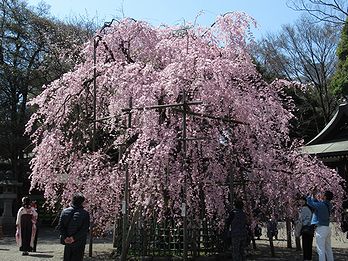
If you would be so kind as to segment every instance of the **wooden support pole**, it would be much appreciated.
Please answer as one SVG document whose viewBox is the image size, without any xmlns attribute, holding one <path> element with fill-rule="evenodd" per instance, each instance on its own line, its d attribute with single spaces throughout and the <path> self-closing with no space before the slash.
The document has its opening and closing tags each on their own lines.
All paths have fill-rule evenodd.
<svg viewBox="0 0 348 261">
<path fill-rule="evenodd" d="M 126 174 L 125 189 L 124 198 L 122 204 L 123 223 L 122 224 L 122 244 L 121 257 L 121 261 L 126 261 L 127 254 L 128 250 L 127 242 L 128 220 L 129 211 L 128 210 L 128 192 L 129 194 L 128 187 L 128 169 L 126 169 Z"/>
<path fill-rule="evenodd" d="M 188 104 L 187 106 L 186 101 L 187 103 L 186 93 L 184 89 L 183 94 L 183 111 L 182 118 L 183 116 L 182 127 L 182 140 L 183 150 L 182 148 L 183 156 L 183 176 L 184 180 L 183 191 L 182 210 L 183 222 L 183 261 L 187 261 L 188 257 L 188 241 L 187 220 L 187 198 L 186 200 L 187 194 L 187 158 L 186 160 L 187 154 L 187 142 L 186 137 L 187 139 L 187 132 L 186 134 L 187 129 L 186 120 L 187 115 L 186 113 Z"/>
<path fill-rule="evenodd" d="M 128 251 L 129 247 L 129 240 L 130 234 L 131 232 L 127 233 L 128 229 L 129 221 L 128 222 L 129 216 L 129 198 L 130 200 L 129 191 L 129 175 L 128 166 L 126 166 L 125 177 L 125 185 L 124 198 L 122 204 L 123 223 L 122 228 L 122 244 L 121 261 L 126 261 Z M 127 128 L 131 128 L 132 121 L 131 116 L 131 111 L 132 110 L 128 111 L 127 124 Z M 132 108 L 132 97 L 130 97 L 129 100 L 129 108 Z"/>
<path fill-rule="evenodd" d="M 206 139 L 203 137 L 187 137 L 187 116 L 190 115 L 229 123 L 240 124 L 248 124 L 243 122 L 235 120 L 199 113 L 192 112 L 189 108 L 190 105 L 198 105 L 203 103 L 200 101 L 188 101 L 186 91 L 183 91 L 183 98 L 182 103 L 153 105 L 151 106 L 133 107 L 132 99 L 129 100 L 129 107 L 121 110 L 128 115 L 127 128 L 131 128 L 131 114 L 136 110 L 141 111 L 157 109 L 174 108 L 175 111 L 182 113 L 182 137 L 179 139 L 182 143 L 183 171 L 183 184 L 182 193 L 183 191 L 181 208 L 182 212 L 181 215 L 183 219 L 183 260 L 187 261 L 188 257 L 188 235 L 187 204 L 187 181 L 188 177 L 187 148 L 187 141 L 192 140 L 199 140 Z M 122 246 L 121 261 L 125 261 L 127 256 L 129 235 L 127 232 L 129 213 L 128 207 L 129 203 L 129 179 L 128 168 L 126 168 L 125 194 L 122 206 L 123 221 L 122 230 Z M 99 122 L 120 116 L 111 116 L 94 120 L 95 122 Z M 231 194 L 233 197 L 233 188 Z"/>
<path fill-rule="evenodd" d="M 96 148 L 96 126 L 97 122 L 96 119 L 97 117 L 96 112 L 97 90 L 96 77 L 97 79 L 96 62 L 96 51 L 98 44 L 98 40 L 96 36 L 93 41 L 94 46 L 93 44 L 94 49 L 93 52 L 93 66 L 94 64 L 93 71 L 93 119 L 92 140 L 92 152 L 95 152 Z M 93 247 L 93 214 L 92 212 L 92 217 L 90 225 L 89 236 L 89 257 L 92 257 Z"/>
<path fill-rule="evenodd" d="M 118 223 L 116 219 L 117 218 L 115 218 L 113 239 L 113 247 L 116 248 L 118 246 L 117 241 L 118 239 L 116 235 L 118 227 Z M 122 158 L 123 152 L 123 144 L 119 144 L 118 159 L 118 163 L 120 168 L 120 163 Z M 121 246 L 122 248 L 122 243 Z M 123 237 L 122 238 L 123 240 Z"/>
<path fill-rule="evenodd" d="M 183 103 L 167 104 L 156 105 L 139 107 L 131 107 L 122 109 L 123 112 L 128 112 L 132 110 L 147 110 L 156 109 L 167 108 L 182 107 L 182 106 L 186 107 L 189 105 L 198 105 L 203 103 L 200 101 L 195 101 L 187 102 L 187 98 Z"/>
<path fill-rule="evenodd" d="M 275 252 L 273 238 L 274 237 L 270 236 L 269 239 L 271 253 L 272 258 L 273 257 L 275 257 Z"/>
<path fill-rule="evenodd" d="M 291 235 L 291 223 L 289 219 L 286 219 L 286 226 L 287 242 L 287 248 L 292 248 Z"/>
</svg>

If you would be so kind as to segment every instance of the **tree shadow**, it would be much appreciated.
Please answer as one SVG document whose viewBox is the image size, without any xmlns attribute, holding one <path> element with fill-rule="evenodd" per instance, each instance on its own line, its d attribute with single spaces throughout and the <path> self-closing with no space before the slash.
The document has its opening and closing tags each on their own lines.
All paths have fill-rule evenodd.
<svg viewBox="0 0 348 261">
<path fill-rule="evenodd" d="M 248 260 L 267 261 L 271 260 L 278 261 L 297 261 L 302 260 L 302 251 L 296 251 L 296 249 L 292 248 L 291 249 L 283 247 L 275 247 L 275 257 L 271 257 L 271 254 L 269 246 L 261 244 L 257 246 L 257 250 L 252 250 L 249 256 Z M 334 257 L 335 261 L 347 261 L 348 252 L 348 248 L 333 248 Z M 316 252 L 315 246 L 313 244 L 313 261 L 318 261 L 318 256 Z"/>
<path fill-rule="evenodd" d="M 30 256 L 32 257 L 43 258 L 52 258 L 55 256 L 53 255 L 45 254 L 41 254 L 36 252 L 35 254 L 30 253 L 29 257 Z"/>
<path fill-rule="evenodd" d="M 347 259 L 348 253 L 348 249 L 344 248 L 333 248 L 333 250 L 335 261 L 346 261 Z"/>
</svg>

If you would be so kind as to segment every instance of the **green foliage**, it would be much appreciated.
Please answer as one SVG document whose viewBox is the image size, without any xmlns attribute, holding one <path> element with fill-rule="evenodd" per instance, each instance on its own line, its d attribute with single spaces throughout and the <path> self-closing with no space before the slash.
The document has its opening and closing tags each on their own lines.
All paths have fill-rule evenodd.
<svg viewBox="0 0 348 261">
<path fill-rule="evenodd" d="M 88 32 L 79 26 L 64 23 L 48 16 L 48 10 L 46 6 L 41 6 L 35 10 L 27 6 L 26 2 L 19 0 L 5 0 L 0 2 L 0 161 L 10 162 L 16 178 L 23 179 L 26 172 L 24 164 L 26 164 L 24 153 L 29 153 L 30 141 L 24 134 L 25 125 L 31 113 L 27 106 L 27 101 L 40 93 L 42 86 L 58 78 L 64 73 L 73 67 L 80 58 L 75 54 L 79 52 L 79 47 L 89 36 Z"/>
<path fill-rule="evenodd" d="M 340 42 L 337 49 L 337 55 L 339 60 L 338 62 L 337 69 L 333 78 L 331 84 L 334 90 L 337 95 L 348 95 L 348 18 L 342 30 Z"/>
</svg>

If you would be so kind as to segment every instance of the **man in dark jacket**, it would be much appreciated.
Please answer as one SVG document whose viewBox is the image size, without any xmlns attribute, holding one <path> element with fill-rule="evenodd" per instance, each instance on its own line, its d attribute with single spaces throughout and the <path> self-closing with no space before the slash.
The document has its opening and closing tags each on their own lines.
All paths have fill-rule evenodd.
<svg viewBox="0 0 348 261">
<path fill-rule="evenodd" d="M 90 224 L 90 217 L 88 212 L 84 209 L 82 204 L 85 200 L 84 196 L 80 193 L 76 193 L 73 197 L 71 206 L 63 210 L 60 216 L 58 227 L 60 231 L 61 239 L 62 243 L 65 244 L 64 253 L 64 261 L 82 261 L 83 259 L 84 251 Z"/>
<path fill-rule="evenodd" d="M 246 260 L 246 255 L 245 250 L 247 243 L 247 217 L 243 210 L 243 202 L 239 200 L 238 200 L 236 201 L 235 202 L 235 208 L 231 214 L 228 222 L 231 226 L 230 230 L 232 245 L 232 260 L 237 261 L 242 261 Z"/>
</svg>

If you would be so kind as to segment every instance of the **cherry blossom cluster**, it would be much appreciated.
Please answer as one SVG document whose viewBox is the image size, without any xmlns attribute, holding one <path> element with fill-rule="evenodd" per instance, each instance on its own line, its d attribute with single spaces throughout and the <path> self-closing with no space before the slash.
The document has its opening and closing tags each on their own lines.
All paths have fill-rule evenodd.
<svg viewBox="0 0 348 261">
<path fill-rule="evenodd" d="M 308 193 L 315 185 L 334 191 L 337 207 L 343 199 L 342 180 L 336 172 L 327 168 L 315 159 L 301 153 L 299 148 L 302 144 L 293 142 L 289 136 L 289 121 L 293 116 L 289 106 L 284 106 L 283 88 L 291 84 L 280 80 L 268 85 L 261 77 L 247 52 L 249 29 L 254 23 L 253 19 L 242 13 L 231 13 L 218 18 L 212 27 L 187 26 L 155 28 L 143 22 L 130 19 L 115 22 L 98 33 L 85 47 L 82 53 L 84 60 L 71 71 L 45 87 L 44 91 L 30 103 L 38 109 L 28 123 L 27 130 L 35 144 L 31 175 L 32 187 L 42 189 L 48 202 L 54 207 L 58 203 L 67 204 L 73 193 L 78 190 L 84 193 L 88 200 L 88 207 L 96 224 L 103 228 L 113 223 L 120 214 L 125 191 L 126 175 L 129 175 L 129 212 L 139 209 L 144 217 L 150 217 L 155 213 L 159 219 L 170 217 L 181 219 L 182 203 L 186 203 L 187 214 L 190 220 L 200 220 L 203 216 L 221 225 L 231 204 L 230 198 L 240 198 L 245 201 L 249 215 L 254 219 L 253 210 L 258 209 L 265 215 L 277 214 L 281 217 L 293 217 L 296 213 L 296 197 Z M 149 106 L 183 104 L 187 102 L 196 104 L 153 109 Z M 94 128 L 94 86 L 96 86 L 96 132 Z M 184 110 L 186 117 L 186 146 L 183 140 L 183 124 Z"/>
</svg>

